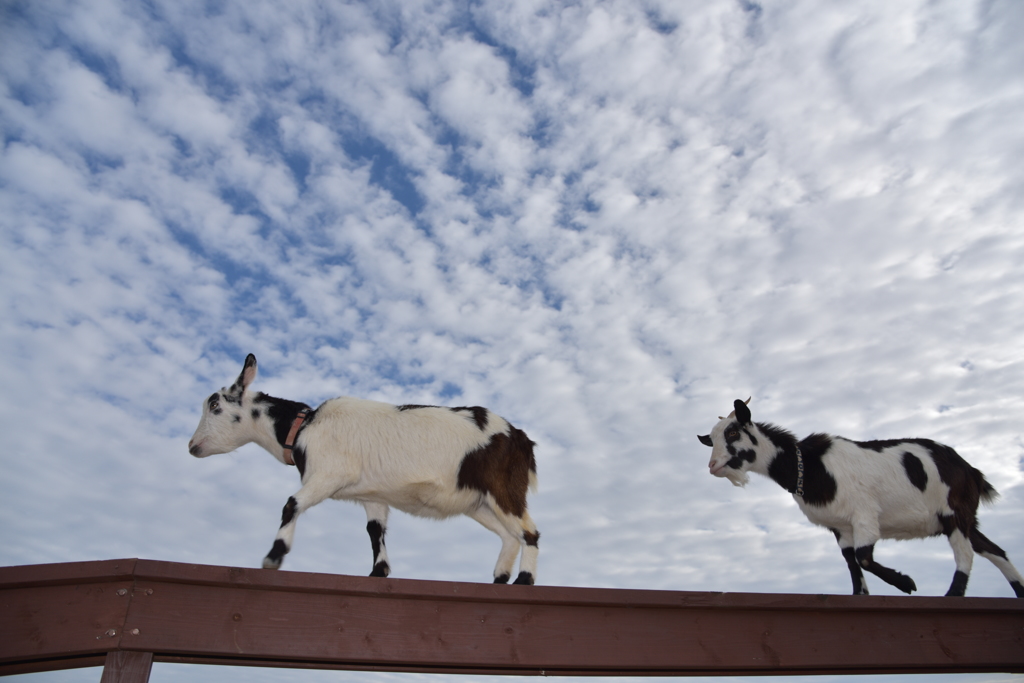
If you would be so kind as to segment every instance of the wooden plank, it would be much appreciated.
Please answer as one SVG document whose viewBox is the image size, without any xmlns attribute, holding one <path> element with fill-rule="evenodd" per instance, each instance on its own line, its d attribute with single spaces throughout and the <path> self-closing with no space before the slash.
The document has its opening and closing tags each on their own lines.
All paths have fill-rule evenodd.
<svg viewBox="0 0 1024 683">
<path fill-rule="evenodd" d="M 36 587 L 50 585 L 63 585 L 126 580 L 130 581 L 134 576 L 138 559 L 119 559 L 113 560 L 91 561 L 0 567 L 0 589 L 4 590 L 27 586 Z"/>
<path fill-rule="evenodd" d="M 148 683 L 150 677 L 153 660 L 153 652 L 112 651 L 107 653 L 103 672 L 100 683 Z"/>
<path fill-rule="evenodd" d="M 0 634 L 0 675 L 51 662 L 57 667 L 108 652 L 152 654 L 153 660 L 213 664 L 400 671 L 519 674 L 638 675 L 759 675 L 861 673 L 999 672 L 1024 673 L 1024 601 L 1015 599 L 745 594 L 507 586 L 269 571 L 137 560 L 126 580 L 123 560 L 104 567 L 62 566 L 0 570 L 3 624 Z"/>
</svg>

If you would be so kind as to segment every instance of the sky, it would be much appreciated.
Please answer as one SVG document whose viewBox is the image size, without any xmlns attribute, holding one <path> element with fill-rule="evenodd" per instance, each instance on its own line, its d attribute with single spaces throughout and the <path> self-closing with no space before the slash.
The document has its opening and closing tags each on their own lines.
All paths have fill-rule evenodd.
<svg viewBox="0 0 1024 683">
<path fill-rule="evenodd" d="M 924 436 L 950 445 L 985 474 L 1002 498 L 980 512 L 981 528 L 1024 569 L 1024 182 L 1024 2 L 955 0 L 848 3 L 648 0 L 392 0 L 340 2 L 242 0 L 0 0 L 0 426 L 7 435 L 0 480 L 1 565 L 136 558 L 257 568 L 274 539 L 283 503 L 299 488 L 298 476 L 255 445 L 200 461 L 186 451 L 206 396 L 233 381 L 250 351 L 261 369 L 253 389 L 311 404 L 345 394 L 398 404 L 487 405 L 535 440 L 540 488 L 528 502 L 541 534 L 538 584 L 699 591 L 847 594 L 850 575 L 830 533 L 807 522 L 788 493 L 764 477 L 741 489 L 708 474 L 709 450 L 698 442 L 737 399 L 750 397 L 753 417 L 803 435 L 823 431 L 859 440 Z M 440 522 L 394 513 L 387 533 L 393 577 L 489 582 L 500 541 L 467 517 Z M 284 570 L 366 575 L 372 561 L 362 508 L 330 500 L 302 515 Z M 875 559 L 914 577 L 921 595 L 942 595 L 953 577 L 952 553 L 943 539 L 879 543 Z M 156 665 L 151 680 L 291 680 L 290 672 Z M 992 564 L 977 558 L 967 595 L 1011 598 L 1012 590 Z M 407 675 L 309 671 L 303 681 L 419 681 Z M 97 681 L 98 669 L 26 675 L 25 681 Z M 994 674 L 945 677 L 951 683 L 1022 680 Z M 873 595 L 899 592 L 869 575 Z M 870 681 L 913 683 L 918 677 L 880 676 Z"/>
</svg>

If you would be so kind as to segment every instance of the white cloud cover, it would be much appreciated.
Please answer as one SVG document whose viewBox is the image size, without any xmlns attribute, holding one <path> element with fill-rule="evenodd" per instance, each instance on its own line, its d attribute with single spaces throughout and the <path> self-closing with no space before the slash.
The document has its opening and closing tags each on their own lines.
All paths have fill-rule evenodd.
<svg viewBox="0 0 1024 683">
<path fill-rule="evenodd" d="M 199 462 L 185 451 L 204 397 L 233 378 L 250 350 L 260 359 L 260 390 L 311 403 L 344 393 L 397 403 L 487 404 L 537 440 L 541 487 L 530 503 L 543 536 L 539 580 L 545 584 L 683 590 L 846 593 L 850 577 L 829 533 L 808 524 L 785 491 L 763 478 L 742 491 L 707 475 L 705 449 L 696 440 L 737 397 L 753 396 L 753 415 L 803 434 L 823 430 L 858 439 L 922 436 L 948 442 L 989 477 L 1003 498 L 980 515 L 986 533 L 1024 566 L 1024 443 L 1019 426 L 1024 403 L 1024 133 L 1017 119 L 1024 108 L 1024 5 L 1005 2 L 795 3 L 610 1 L 557 4 L 524 0 L 349 3 L 35 1 L 0 6 L 0 386 L 0 423 L 7 435 L 0 520 L 8 531 L 0 560 L 7 565 L 131 557 L 257 567 L 297 478 L 255 447 Z M 486 581 L 498 541 L 466 518 L 440 524 L 394 514 L 388 544 L 396 577 Z M 366 574 L 371 560 L 361 510 L 327 502 L 301 518 L 288 570 Z M 880 543 L 878 558 L 914 576 L 922 595 L 943 594 L 955 568 L 945 542 Z M 981 560 L 971 577 L 970 596 L 1012 596 L 1000 573 Z M 284 680 L 286 672 L 215 670 L 208 679 Z M 55 672 L 32 680 L 94 680 L 96 672 Z M 152 680 L 170 680 L 181 670 L 158 664 Z M 401 678 L 334 672 L 334 679 Z M 897 592 L 869 576 L 875 594 Z M 994 674 L 949 680 L 1004 681 Z"/>
</svg>

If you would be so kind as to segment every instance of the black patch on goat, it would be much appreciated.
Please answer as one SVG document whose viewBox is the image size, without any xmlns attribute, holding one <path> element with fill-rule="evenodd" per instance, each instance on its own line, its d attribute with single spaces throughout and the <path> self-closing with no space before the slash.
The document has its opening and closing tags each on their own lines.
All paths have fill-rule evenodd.
<svg viewBox="0 0 1024 683">
<path fill-rule="evenodd" d="M 955 526 L 955 521 L 953 515 L 938 514 L 938 521 L 941 528 L 941 533 L 947 537 L 951 536 L 956 527 Z"/>
<path fill-rule="evenodd" d="M 854 595 L 865 594 L 866 590 L 862 571 L 857 561 L 854 548 L 850 547 L 841 548 L 841 552 L 846 562 L 851 575 Z M 839 534 L 837 531 L 833 530 L 838 540 Z"/>
<path fill-rule="evenodd" d="M 826 505 L 834 500 L 837 492 L 836 480 L 824 465 L 823 458 L 831 448 L 833 443 L 832 438 L 826 434 L 817 433 L 808 436 L 798 444 L 804 465 L 804 501 L 809 504 L 820 505 Z M 795 471 L 794 473 L 794 488 L 795 486 Z"/>
<path fill-rule="evenodd" d="M 488 410 L 479 406 L 473 406 L 471 407 L 454 407 L 450 408 L 451 411 L 458 413 L 466 411 L 472 413 L 473 420 L 481 431 L 485 430 L 488 423 Z"/>
<path fill-rule="evenodd" d="M 537 547 L 539 542 L 540 533 L 538 532 L 533 533 L 529 532 L 523 532 L 523 538 L 527 546 Z"/>
<path fill-rule="evenodd" d="M 307 461 L 305 449 L 300 446 L 294 446 L 292 450 L 292 458 L 300 474 L 300 480 L 304 475 L 305 469 Z"/>
<path fill-rule="evenodd" d="M 923 493 L 928 485 L 928 478 L 923 466 L 922 461 L 907 450 L 902 455 L 902 464 L 911 483 Z"/>
<path fill-rule="evenodd" d="M 945 596 L 961 597 L 965 595 L 969 575 L 960 570 L 956 570 L 951 584 Z"/>
<path fill-rule="evenodd" d="M 731 424 L 724 430 L 724 436 L 727 446 L 727 447 L 733 443 L 739 440 L 741 436 L 740 431 L 735 424 Z M 730 449 L 730 453 L 734 453 L 734 451 Z"/>
<path fill-rule="evenodd" d="M 461 462 L 457 479 L 458 489 L 470 488 L 493 496 L 500 510 L 521 518 L 526 511 L 526 496 L 529 485 L 529 474 L 537 471 L 533 450 L 534 443 L 520 430 L 510 425 L 508 434 L 494 434 L 487 444 L 466 454 Z"/>
<path fill-rule="evenodd" d="M 836 482 L 823 463 L 823 457 L 832 447 L 832 438 L 825 434 L 812 434 L 798 443 L 791 433 L 774 425 L 765 423 L 757 423 L 758 429 L 781 451 L 772 461 L 768 468 L 768 476 L 792 494 L 796 492 L 798 473 L 796 449 L 800 449 L 804 470 L 804 494 L 802 498 L 805 503 L 813 505 L 826 505 L 834 500 L 837 490 Z"/>
<path fill-rule="evenodd" d="M 267 558 L 273 562 L 279 564 L 284 556 L 288 553 L 288 549 L 283 539 L 276 539 L 270 552 L 268 553 Z"/>
<path fill-rule="evenodd" d="M 470 407 L 450 407 L 446 409 L 458 413 L 465 411 L 470 412 L 475 423 L 481 431 L 485 430 L 488 423 L 488 413 L 487 409 L 479 406 L 474 406 Z M 404 411 L 427 408 L 443 408 L 442 406 L 411 404 L 397 406 L 398 411 Z"/>
<path fill-rule="evenodd" d="M 969 537 L 973 550 L 980 554 L 986 554 L 998 557 L 1007 561 L 1007 556 L 1004 550 L 986 537 L 975 527 L 971 532 Z"/>
<path fill-rule="evenodd" d="M 517 585 L 534 585 L 534 578 L 531 572 L 525 571 L 521 571 L 517 578 L 513 583 Z"/>
<path fill-rule="evenodd" d="M 307 404 L 273 397 L 260 392 L 253 399 L 253 403 L 266 405 L 268 415 L 274 423 L 275 438 L 281 445 L 285 443 L 292 424 L 299 412 L 304 409 L 309 411 L 300 431 L 313 422 L 316 414 L 316 410 L 312 410 Z"/>
<path fill-rule="evenodd" d="M 281 527 L 285 526 L 293 520 L 297 509 L 297 500 L 292 496 L 290 496 L 283 509 Z"/>
<path fill-rule="evenodd" d="M 754 445 L 757 445 L 757 440 L 746 427 L 742 429 L 742 433 L 734 422 L 725 429 L 724 436 L 726 443 L 726 450 L 731 457 L 725 466 L 735 469 L 741 469 L 744 461 L 750 462 L 754 462 L 756 458 L 756 452 L 751 449 L 740 449 L 733 445 L 742 438 L 742 434 L 746 434 Z"/>
<path fill-rule="evenodd" d="M 754 450 L 748 449 L 742 449 L 738 451 L 730 444 L 727 448 L 728 452 L 733 456 L 725 465 L 734 469 L 741 469 L 743 461 L 754 462 L 756 458 L 756 454 Z"/>
<path fill-rule="evenodd" d="M 372 520 L 367 523 L 367 531 L 370 537 L 374 561 L 376 562 L 381 550 L 384 541 L 385 529 L 378 520 Z"/>
<path fill-rule="evenodd" d="M 251 414 L 253 420 L 257 420 L 260 416 L 260 411 L 256 408 L 252 409 Z"/>
</svg>

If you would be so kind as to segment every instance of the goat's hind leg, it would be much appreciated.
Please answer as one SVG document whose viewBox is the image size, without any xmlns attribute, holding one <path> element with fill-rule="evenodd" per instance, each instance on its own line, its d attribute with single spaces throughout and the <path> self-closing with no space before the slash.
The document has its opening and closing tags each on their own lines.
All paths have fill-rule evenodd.
<svg viewBox="0 0 1024 683">
<path fill-rule="evenodd" d="M 389 509 L 387 505 L 375 503 L 363 503 L 368 518 L 367 531 L 370 537 L 373 554 L 373 568 L 369 576 L 374 577 L 387 577 L 390 573 L 390 568 L 384 538 L 386 531 Z"/>
<path fill-rule="evenodd" d="M 953 551 L 956 568 L 952 582 L 945 596 L 961 597 L 965 595 L 968 581 L 973 563 L 974 552 L 972 545 L 967 536 L 954 522 L 952 516 L 940 516 L 940 523 Z"/>
<path fill-rule="evenodd" d="M 285 556 L 292 549 L 296 520 L 300 514 L 329 497 L 331 491 L 312 486 L 306 485 L 289 498 L 282 511 L 282 521 L 272 548 L 262 562 L 262 568 L 267 569 L 279 569 Z"/>
<path fill-rule="evenodd" d="M 519 553 L 521 545 L 521 541 L 509 532 L 492 509 L 488 505 L 485 504 L 466 514 L 470 517 L 500 537 L 502 546 L 493 574 L 495 584 L 506 584 L 510 580 L 515 561 Z"/>
<path fill-rule="evenodd" d="M 1007 558 L 1006 552 L 982 534 L 976 526 L 971 529 L 969 538 L 974 551 L 994 564 L 1009 582 L 1017 598 L 1024 598 L 1024 578 Z"/>
<path fill-rule="evenodd" d="M 524 511 L 522 517 L 517 520 L 521 530 L 521 537 L 523 541 L 522 555 L 520 561 L 520 572 L 514 584 L 534 585 L 537 569 L 537 563 L 539 552 L 539 540 L 540 534 L 528 512 Z"/>
<path fill-rule="evenodd" d="M 528 512 L 524 509 L 520 516 L 503 511 L 500 507 L 491 507 L 492 511 L 510 536 L 516 539 L 519 546 L 522 550 L 519 568 L 519 574 L 513 583 L 521 585 L 534 585 L 536 577 L 540 534 Z M 514 560 L 514 553 L 511 559 Z"/>
</svg>

